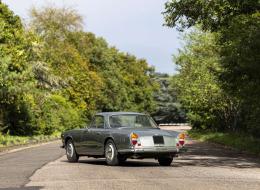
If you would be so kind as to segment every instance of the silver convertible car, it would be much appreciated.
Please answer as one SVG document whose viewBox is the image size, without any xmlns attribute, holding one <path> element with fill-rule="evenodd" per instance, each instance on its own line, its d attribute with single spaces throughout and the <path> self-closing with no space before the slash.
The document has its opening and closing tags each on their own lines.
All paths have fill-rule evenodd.
<svg viewBox="0 0 260 190">
<path fill-rule="evenodd" d="M 64 132 L 61 136 L 63 145 L 61 146 L 66 149 L 67 159 L 71 162 L 77 162 L 80 156 L 87 156 L 96 158 L 105 157 L 107 164 L 112 166 L 117 165 L 123 162 L 128 158 L 140 159 L 147 158 L 153 158 L 157 159 L 160 165 L 165 166 L 171 165 L 173 159 L 180 151 L 184 144 L 185 135 L 174 131 L 164 130 L 159 128 L 151 117 L 145 114 L 130 112 L 103 112 L 95 115 L 89 127 L 80 129 L 76 129 Z"/>
</svg>

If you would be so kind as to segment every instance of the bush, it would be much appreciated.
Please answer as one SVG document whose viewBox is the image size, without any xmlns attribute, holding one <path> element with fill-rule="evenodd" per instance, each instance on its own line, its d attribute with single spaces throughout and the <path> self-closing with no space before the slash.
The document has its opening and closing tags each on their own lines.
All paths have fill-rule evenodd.
<svg viewBox="0 0 260 190">
<path fill-rule="evenodd" d="M 4 135 L 0 133 L 0 148 L 8 147 L 12 146 L 21 145 L 32 143 L 43 142 L 41 141 L 46 141 L 59 138 L 60 137 L 60 133 L 56 133 L 50 136 L 36 135 L 38 136 L 16 136 Z"/>
<path fill-rule="evenodd" d="M 53 95 L 48 98 L 47 98 L 42 107 L 41 111 L 41 115 L 42 115 L 39 121 L 40 131 L 41 134 L 48 135 L 52 134 L 56 132 L 70 129 L 80 127 L 84 124 L 84 122 L 81 116 L 80 111 L 73 107 L 71 103 L 67 101 L 64 97 L 57 95 Z"/>
</svg>

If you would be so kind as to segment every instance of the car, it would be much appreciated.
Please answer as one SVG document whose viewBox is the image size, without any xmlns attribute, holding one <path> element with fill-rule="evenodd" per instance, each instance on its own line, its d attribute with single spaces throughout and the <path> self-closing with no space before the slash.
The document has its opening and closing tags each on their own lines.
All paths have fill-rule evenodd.
<svg viewBox="0 0 260 190">
<path fill-rule="evenodd" d="M 160 129 L 151 117 L 147 114 L 132 112 L 103 112 L 95 115 L 89 126 L 84 128 L 71 130 L 63 132 L 61 136 L 62 142 L 62 147 L 66 149 L 67 158 L 69 162 L 77 162 L 80 156 L 85 156 L 97 158 L 105 157 L 107 164 L 113 166 L 121 164 L 129 158 L 137 159 L 152 158 L 157 159 L 160 165 L 165 166 L 171 165 L 173 159 L 180 151 L 184 145 L 184 141 L 185 135 L 174 131 Z"/>
</svg>

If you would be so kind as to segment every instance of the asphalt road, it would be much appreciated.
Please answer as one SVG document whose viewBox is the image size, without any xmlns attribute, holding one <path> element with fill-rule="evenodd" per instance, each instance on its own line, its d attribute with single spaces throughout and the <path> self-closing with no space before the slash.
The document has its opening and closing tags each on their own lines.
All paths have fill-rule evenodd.
<svg viewBox="0 0 260 190">
<path fill-rule="evenodd" d="M 61 157 L 64 153 L 63 149 L 59 148 L 60 142 L 57 141 L 39 146 L 26 149 L 15 152 L 5 154 L 0 156 L 0 189 L 18 189 L 22 187 L 29 182 L 30 175 L 31 177 L 35 171 L 51 161 L 55 160 Z"/>
<path fill-rule="evenodd" d="M 153 190 L 157 189 L 168 190 L 179 189 L 183 190 L 190 189 L 202 190 L 219 189 L 235 190 L 244 189 L 260 189 L 260 165 L 259 158 L 254 158 L 216 145 L 194 141 L 190 140 L 188 145 L 189 151 L 174 160 L 170 167 L 162 167 L 158 165 L 157 161 L 152 159 L 136 160 L 128 160 L 123 166 L 111 167 L 106 165 L 104 159 L 84 158 L 83 156 L 78 163 L 68 163 L 65 156 L 58 157 L 65 153 L 57 147 L 57 143 L 39 147 L 1 156 L 0 157 L 0 188 L 9 187 L 9 189 L 15 189 L 20 185 L 26 183 L 24 189 L 28 190 L 35 189 L 95 189 L 132 189 L 146 189 Z M 38 166 L 40 168 L 35 172 L 33 172 Z M 29 153 L 30 158 L 26 157 Z M 50 162 L 48 160 L 55 160 Z M 32 173 L 33 175 L 29 178 Z"/>
</svg>

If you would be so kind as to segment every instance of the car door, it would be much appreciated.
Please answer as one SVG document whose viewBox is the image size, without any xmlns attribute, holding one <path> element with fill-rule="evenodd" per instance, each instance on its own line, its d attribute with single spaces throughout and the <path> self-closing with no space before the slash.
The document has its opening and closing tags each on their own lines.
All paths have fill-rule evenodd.
<svg viewBox="0 0 260 190">
<path fill-rule="evenodd" d="M 93 150 L 95 147 L 95 142 L 94 144 L 95 140 L 94 141 L 92 133 L 92 129 L 91 127 L 87 127 L 83 129 L 81 129 L 81 131 L 80 138 L 78 143 L 77 144 L 77 153 L 83 155 L 92 155 Z"/>
<path fill-rule="evenodd" d="M 94 140 L 95 140 L 94 145 L 95 143 L 95 149 L 93 151 L 94 154 L 97 155 L 102 155 L 104 152 L 104 138 L 105 140 L 107 130 L 106 130 L 105 126 L 105 121 L 104 116 L 100 115 L 96 115 L 94 119 L 94 125 L 96 125 L 91 128 L 91 133 Z"/>
<path fill-rule="evenodd" d="M 82 154 L 87 155 L 99 155 L 103 154 L 103 152 L 102 148 L 103 144 L 101 143 L 103 138 L 102 134 L 102 130 L 104 130 L 105 123 L 104 121 L 104 117 L 100 115 L 96 115 L 93 119 L 89 127 L 83 130 L 81 137 L 81 150 Z"/>
</svg>

